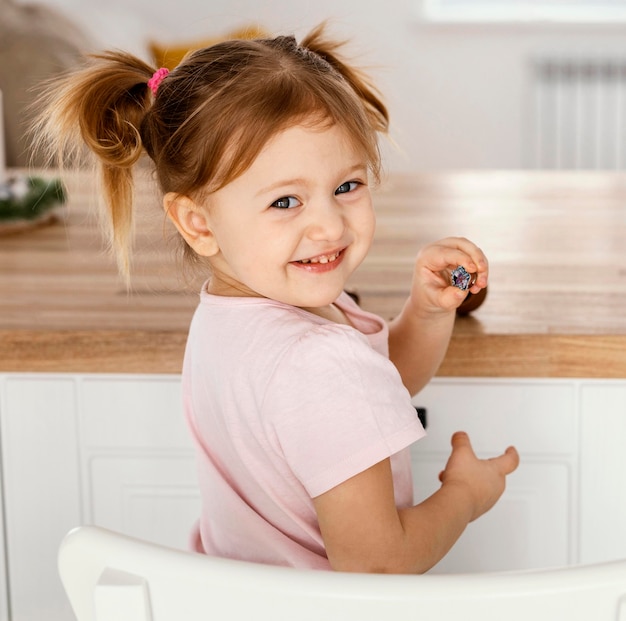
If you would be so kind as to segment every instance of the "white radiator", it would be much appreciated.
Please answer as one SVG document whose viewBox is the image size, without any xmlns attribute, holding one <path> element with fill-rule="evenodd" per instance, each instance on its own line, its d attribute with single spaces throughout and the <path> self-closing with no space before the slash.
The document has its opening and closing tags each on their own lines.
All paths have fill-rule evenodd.
<svg viewBox="0 0 626 621">
<path fill-rule="evenodd" d="M 601 58 L 573 59 L 543 58 L 532 63 L 532 101 L 530 146 L 531 167 L 553 169 L 626 169 L 626 58 L 605 59 Z"/>
</svg>

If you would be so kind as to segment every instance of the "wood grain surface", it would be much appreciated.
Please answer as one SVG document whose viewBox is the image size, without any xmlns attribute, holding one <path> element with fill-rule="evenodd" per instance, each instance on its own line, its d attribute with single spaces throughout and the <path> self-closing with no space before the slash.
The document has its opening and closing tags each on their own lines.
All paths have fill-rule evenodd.
<svg viewBox="0 0 626 621">
<path fill-rule="evenodd" d="M 468 317 L 458 318 L 449 351 L 438 375 L 469 377 L 626 377 L 626 175 L 618 173 L 491 172 L 487 171 L 393 176 L 374 192 L 378 223 L 376 239 L 369 256 L 348 285 L 360 295 L 363 307 L 390 319 L 400 310 L 409 289 L 415 255 L 424 244 L 449 235 L 467 236 L 481 246 L 490 260 L 490 285 L 485 303 Z M 187 328 L 196 303 L 204 273 L 182 275 L 175 234 L 165 221 L 158 196 L 145 172 L 138 176 L 136 237 L 131 291 L 127 291 L 106 248 L 95 216 L 98 192 L 93 176 L 85 171 L 65 177 L 69 200 L 60 223 L 0 238 L 0 371 L 180 373 Z"/>
</svg>

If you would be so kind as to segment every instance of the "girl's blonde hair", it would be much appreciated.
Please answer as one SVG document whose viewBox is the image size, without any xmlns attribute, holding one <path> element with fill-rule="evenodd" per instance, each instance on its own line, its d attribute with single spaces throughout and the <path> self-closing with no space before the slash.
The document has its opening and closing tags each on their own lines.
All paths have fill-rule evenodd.
<svg viewBox="0 0 626 621">
<path fill-rule="evenodd" d="M 355 146 L 364 152 L 375 179 L 379 177 L 380 167 L 377 133 L 388 130 L 388 112 L 366 75 L 345 63 L 337 52 L 340 44 L 327 39 L 321 24 L 299 43 L 291 36 L 251 40 L 230 40 L 191 53 L 161 82 L 154 97 L 148 83 L 156 68 L 128 54 L 113 50 L 89 57 L 88 64 L 47 86 L 35 130 L 37 148 L 45 146 L 58 165 L 87 146 L 100 168 L 113 246 L 121 272 L 128 278 L 133 204 L 133 167 L 145 150 L 153 162 L 161 190 L 201 199 L 232 181 L 250 166 L 268 140 L 280 131 L 298 122 L 342 126 Z M 186 256 L 193 259 L 193 252 L 187 246 Z"/>
</svg>

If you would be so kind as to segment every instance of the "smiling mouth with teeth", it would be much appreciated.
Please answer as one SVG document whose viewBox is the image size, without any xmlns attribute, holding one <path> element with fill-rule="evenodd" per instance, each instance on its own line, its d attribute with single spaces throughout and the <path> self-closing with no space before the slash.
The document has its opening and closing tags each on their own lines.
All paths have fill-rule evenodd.
<svg viewBox="0 0 626 621">
<path fill-rule="evenodd" d="M 317 263 L 324 264 L 333 262 L 338 258 L 341 253 L 341 251 L 335 253 L 327 255 L 322 255 L 309 259 L 305 259 L 298 261 L 298 263 L 305 264 L 313 264 Z"/>
</svg>

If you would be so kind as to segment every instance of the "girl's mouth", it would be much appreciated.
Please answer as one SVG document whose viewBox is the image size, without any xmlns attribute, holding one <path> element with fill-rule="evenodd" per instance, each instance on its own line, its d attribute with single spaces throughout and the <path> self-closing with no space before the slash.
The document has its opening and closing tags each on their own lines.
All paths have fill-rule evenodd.
<svg viewBox="0 0 626 621">
<path fill-rule="evenodd" d="M 293 261 L 292 265 L 300 267 L 308 271 L 317 273 L 329 271 L 334 269 L 341 263 L 345 253 L 345 248 L 331 253 L 323 254 L 313 257 L 295 261 Z"/>
<path fill-rule="evenodd" d="M 309 259 L 304 259 L 296 262 L 303 264 L 307 264 L 316 263 L 325 264 L 334 262 L 340 255 L 342 251 L 338 251 L 331 254 L 320 255 Z"/>
</svg>

